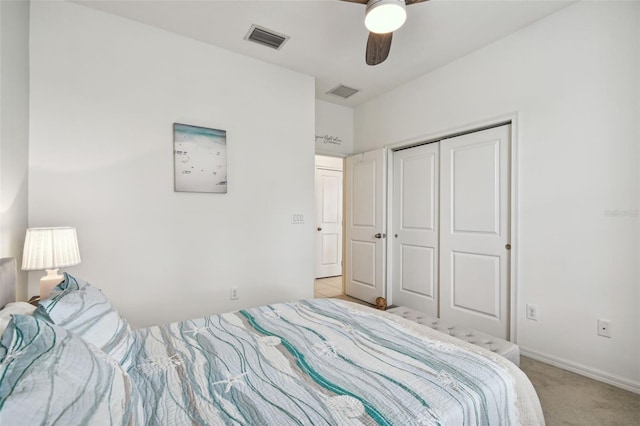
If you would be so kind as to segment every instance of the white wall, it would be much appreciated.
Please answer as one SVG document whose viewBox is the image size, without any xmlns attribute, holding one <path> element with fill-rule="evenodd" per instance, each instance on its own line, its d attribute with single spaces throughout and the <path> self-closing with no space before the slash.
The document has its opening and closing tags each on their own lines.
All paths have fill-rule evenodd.
<svg viewBox="0 0 640 426">
<path fill-rule="evenodd" d="M 353 140 L 354 112 L 352 108 L 334 104 L 320 100 L 315 100 L 316 107 L 315 114 L 316 123 L 315 140 L 315 152 L 319 154 L 340 157 L 344 157 L 353 153 Z"/>
<path fill-rule="evenodd" d="M 27 274 L 20 271 L 24 239 L 28 216 L 28 188 L 29 104 L 29 0 L 24 0 L 0 2 L 0 257 L 16 257 L 18 264 L 18 279 L 17 298 L 23 300 L 27 299 Z"/>
<path fill-rule="evenodd" d="M 638 210 L 639 204 L 639 70 L 640 48 L 638 30 L 640 22 L 637 2 L 581 2 L 562 10 L 510 36 L 356 108 L 354 152 L 360 152 L 407 140 L 412 140 L 513 113 L 518 113 L 518 188 L 517 341 L 524 353 L 640 392 L 640 322 Z M 612 320 L 613 339 L 596 336 L 597 317 Z M 524 319 L 526 302 L 539 305 L 539 321 Z"/>
<path fill-rule="evenodd" d="M 311 221 L 304 225 L 291 225 L 291 212 L 299 212 L 313 218 L 314 146 L 308 142 L 314 137 L 314 82 L 312 78 L 179 36 L 67 2 L 33 2 L 31 13 L 31 91 L 30 226 L 76 226 L 83 263 L 67 270 L 100 287 L 135 327 L 195 317 L 253 305 L 312 297 L 314 273 L 314 237 Z M 172 123 L 176 122 L 226 129 L 228 146 L 228 194 L 174 193 Z M 239 286 L 239 301 L 229 300 L 229 286 Z M 30 289 L 35 293 L 40 274 L 30 273 Z"/>
</svg>

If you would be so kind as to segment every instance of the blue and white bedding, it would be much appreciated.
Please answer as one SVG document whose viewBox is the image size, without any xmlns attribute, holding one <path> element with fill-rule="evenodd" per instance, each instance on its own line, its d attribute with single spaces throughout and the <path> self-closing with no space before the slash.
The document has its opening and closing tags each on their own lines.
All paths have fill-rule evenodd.
<svg viewBox="0 0 640 426">
<path fill-rule="evenodd" d="M 63 328 L 28 315 L 15 315 L 0 339 L 0 425 L 135 425 L 144 423 L 142 404 L 135 386 L 116 361 L 88 342 Z"/>
<path fill-rule="evenodd" d="M 147 422 L 152 425 L 231 424 L 274 425 L 374 425 L 493 425 L 544 424 L 538 400 L 528 379 L 513 365 L 500 357 L 434 331 L 371 309 L 339 300 L 317 299 L 261 307 L 134 331 L 138 354 L 129 372 L 142 397 Z"/>
<path fill-rule="evenodd" d="M 64 280 L 54 288 L 49 299 L 41 300 L 37 309 L 34 314 L 38 318 L 54 323 L 76 334 L 100 349 L 120 363 L 124 369 L 129 368 L 131 361 L 131 351 L 134 347 L 133 337 L 128 323 L 111 304 L 101 290 L 64 272 Z"/>
<path fill-rule="evenodd" d="M 544 425 L 540 403 L 527 377 L 514 365 L 499 355 L 396 316 L 340 300 L 320 299 L 270 305 L 133 331 L 100 291 L 68 275 L 49 300 L 43 301 L 34 316 L 13 315 L 0 339 L 0 424 L 178 425 L 516 425 Z"/>
</svg>

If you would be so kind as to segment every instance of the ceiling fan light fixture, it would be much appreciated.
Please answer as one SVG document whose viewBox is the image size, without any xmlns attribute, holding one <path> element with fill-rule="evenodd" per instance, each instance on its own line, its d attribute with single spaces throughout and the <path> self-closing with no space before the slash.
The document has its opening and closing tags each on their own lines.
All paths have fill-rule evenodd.
<svg viewBox="0 0 640 426">
<path fill-rule="evenodd" d="M 370 32 L 382 34 L 393 32 L 402 26 L 406 20 L 406 6 L 404 0 L 369 0 L 367 4 L 365 16 L 365 25 Z"/>
</svg>

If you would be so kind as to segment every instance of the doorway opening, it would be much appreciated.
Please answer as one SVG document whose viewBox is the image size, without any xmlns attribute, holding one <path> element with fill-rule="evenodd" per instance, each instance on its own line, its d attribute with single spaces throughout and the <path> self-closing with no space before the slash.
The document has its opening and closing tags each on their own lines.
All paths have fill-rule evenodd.
<svg viewBox="0 0 640 426">
<path fill-rule="evenodd" d="M 339 297 L 344 295 L 342 274 L 343 272 L 343 158 L 315 155 L 315 223 L 316 227 L 315 250 L 315 274 L 314 297 L 324 298 L 329 297 Z"/>
</svg>

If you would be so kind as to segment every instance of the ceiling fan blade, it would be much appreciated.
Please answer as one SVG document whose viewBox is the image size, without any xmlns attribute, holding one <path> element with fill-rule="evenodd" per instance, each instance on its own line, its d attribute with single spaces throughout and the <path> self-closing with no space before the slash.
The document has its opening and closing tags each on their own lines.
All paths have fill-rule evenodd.
<svg viewBox="0 0 640 426">
<path fill-rule="evenodd" d="M 385 61 L 389 55 L 393 33 L 379 34 L 370 32 L 367 44 L 366 53 L 366 64 L 373 66 L 379 64 Z"/>
<path fill-rule="evenodd" d="M 363 4 L 367 4 L 368 2 L 368 0 L 343 0 L 341 1 L 356 3 Z M 421 0 L 423 1 L 425 0 Z"/>
</svg>

